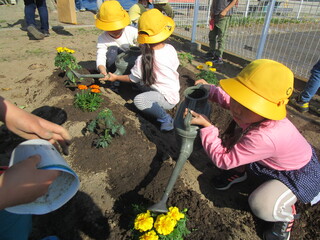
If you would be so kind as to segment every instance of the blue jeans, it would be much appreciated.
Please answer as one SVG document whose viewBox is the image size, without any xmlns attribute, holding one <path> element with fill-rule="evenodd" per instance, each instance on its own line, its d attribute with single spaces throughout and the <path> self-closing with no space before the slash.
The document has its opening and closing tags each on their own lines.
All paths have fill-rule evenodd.
<svg viewBox="0 0 320 240">
<path fill-rule="evenodd" d="M 16 214 L 10 213 L 4 210 L 0 210 L 0 239 L 3 240 L 27 240 L 32 229 L 32 215 L 26 214 L 27 215 Z"/>
<path fill-rule="evenodd" d="M 46 31 L 50 30 L 49 29 L 48 11 L 47 9 L 46 0 L 24 0 L 25 7 L 24 10 L 25 15 L 25 19 L 27 26 L 33 25 L 36 26 L 35 15 L 36 7 L 38 10 L 38 11 L 40 18 L 41 26 L 41 30 Z"/>
<path fill-rule="evenodd" d="M 303 102 L 309 102 L 314 95 L 315 95 L 318 90 L 320 86 L 320 58 L 318 61 L 313 67 L 311 71 L 311 75 L 308 81 L 305 86 L 304 90 L 301 92 L 299 100 Z"/>
<path fill-rule="evenodd" d="M 75 0 L 76 9 L 77 9 L 79 10 L 84 9 L 83 3 L 82 0 Z"/>
</svg>

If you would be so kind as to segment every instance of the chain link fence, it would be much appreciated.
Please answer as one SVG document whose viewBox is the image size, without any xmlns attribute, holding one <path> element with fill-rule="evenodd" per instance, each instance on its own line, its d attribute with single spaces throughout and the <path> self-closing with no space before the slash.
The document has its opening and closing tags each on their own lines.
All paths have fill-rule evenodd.
<svg viewBox="0 0 320 240">
<path fill-rule="evenodd" d="M 239 2 L 233 9 L 233 13 L 230 25 L 228 31 L 228 36 L 225 48 L 227 52 L 241 57 L 245 59 L 252 60 L 259 58 L 269 58 L 280 62 L 286 65 L 294 72 L 297 77 L 308 80 L 312 66 L 317 62 L 320 57 L 320 0 L 299 1 L 287 0 L 277 0 L 273 2 L 268 0 L 239 0 Z M 178 35 L 198 43 L 208 45 L 210 40 L 208 38 L 209 30 L 208 24 L 210 16 L 210 10 L 211 0 L 181 0 L 179 1 L 170 2 L 175 12 L 175 21 L 177 25 L 175 32 Z"/>
</svg>

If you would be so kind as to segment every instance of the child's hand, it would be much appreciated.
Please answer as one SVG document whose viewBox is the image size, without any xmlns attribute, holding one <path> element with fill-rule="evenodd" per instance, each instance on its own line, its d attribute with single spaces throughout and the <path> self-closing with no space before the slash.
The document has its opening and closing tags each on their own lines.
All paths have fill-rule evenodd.
<svg viewBox="0 0 320 240">
<path fill-rule="evenodd" d="M 106 79 L 109 81 L 113 82 L 117 80 L 117 76 L 119 75 L 114 74 L 110 72 L 109 72 L 108 76 L 110 76 Z"/>
<path fill-rule="evenodd" d="M 202 126 L 203 127 L 207 127 L 213 125 L 209 122 L 211 121 L 204 115 L 202 114 L 199 114 L 191 110 L 190 111 L 190 112 L 192 115 L 193 116 L 190 123 L 196 125 Z M 186 107 L 184 114 L 184 118 L 187 114 L 188 112 L 188 110 Z"/>
<path fill-rule="evenodd" d="M 204 84 L 208 84 L 208 82 L 203 79 L 200 79 L 195 81 L 195 85 Z"/>
<path fill-rule="evenodd" d="M 100 73 L 104 75 L 104 77 L 103 78 L 99 78 L 99 81 L 104 81 L 108 80 L 109 76 L 109 74 L 105 73 Z"/>
</svg>

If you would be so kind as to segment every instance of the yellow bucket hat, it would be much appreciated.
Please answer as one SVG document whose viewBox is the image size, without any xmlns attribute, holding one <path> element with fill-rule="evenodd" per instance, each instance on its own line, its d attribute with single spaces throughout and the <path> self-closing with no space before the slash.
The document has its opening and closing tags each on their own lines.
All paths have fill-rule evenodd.
<svg viewBox="0 0 320 240">
<path fill-rule="evenodd" d="M 95 24 L 97 28 L 106 31 L 114 31 L 119 30 L 124 28 L 130 24 L 130 19 L 129 15 L 123 8 L 118 1 L 106 1 L 102 3 L 98 12 L 95 16 Z"/>
<path fill-rule="evenodd" d="M 231 97 L 245 107 L 265 118 L 275 120 L 280 120 L 286 117 L 286 105 L 289 101 L 288 99 L 293 91 L 294 75 L 290 69 L 278 62 L 267 59 L 259 59 L 252 62 L 243 69 L 235 78 L 225 79 L 220 81 L 220 84 L 224 91 Z"/>
<path fill-rule="evenodd" d="M 145 44 L 146 43 L 150 44 L 162 42 L 170 36 L 174 30 L 175 26 L 173 19 L 164 15 L 157 9 L 152 9 L 143 13 L 139 19 L 138 24 L 138 37 L 137 41 L 141 44 Z"/>
</svg>

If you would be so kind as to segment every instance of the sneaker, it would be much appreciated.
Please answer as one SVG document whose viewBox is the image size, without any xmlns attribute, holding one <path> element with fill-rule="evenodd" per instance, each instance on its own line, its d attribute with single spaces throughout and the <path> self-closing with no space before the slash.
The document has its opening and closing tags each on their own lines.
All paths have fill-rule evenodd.
<svg viewBox="0 0 320 240">
<path fill-rule="evenodd" d="M 247 178 L 247 173 L 245 172 L 241 173 L 234 170 L 224 170 L 221 175 L 218 176 L 213 179 L 213 184 L 216 190 L 226 190 L 230 188 L 233 184 L 242 182 L 246 180 Z"/>
<path fill-rule="evenodd" d="M 299 112 L 304 113 L 309 111 L 309 102 L 303 102 L 300 100 L 300 96 L 299 96 L 295 98 L 290 101 L 294 108 L 296 108 Z"/>
<path fill-rule="evenodd" d="M 42 32 L 44 36 L 45 37 L 49 37 L 50 35 L 49 31 L 45 30 L 42 30 Z"/>
<path fill-rule="evenodd" d="M 43 33 L 38 30 L 34 25 L 29 25 L 27 28 L 28 33 L 32 35 L 35 39 L 40 40 L 44 38 L 45 37 Z"/>
<path fill-rule="evenodd" d="M 206 59 L 211 60 L 213 57 L 214 59 L 214 54 L 211 52 L 207 52 L 204 56 Z"/>
<path fill-rule="evenodd" d="M 263 240 L 288 240 L 290 239 L 290 235 L 294 221 L 293 219 L 292 221 L 288 222 L 275 222 L 272 227 L 272 228 L 268 230 L 263 233 Z"/>
<path fill-rule="evenodd" d="M 80 12 L 85 12 L 86 10 L 86 8 L 82 8 L 81 7 Z"/>
<path fill-rule="evenodd" d="M 296 210 L 295 205 L 292 205 L 292 212 L 294 216 L 294 219 L 289 222 L 274 222 L 272 228 L 268 230 L 263 233 L 263 240 L 288 240 L 290 239 L 290 235 L 294 222 L 294 220 L 300 218 L 300 214 L 297 214 Z"/>
<path fill-rule="evenodd" d="M 173 119 L 168 113 L 163 119 L 159 119 L 157 120 L 161 123 L 160 130 L 163 131 L 170 131 L 174 129 L 173 120 Z"/>
<path fill-rule="evenodd" d="M 223 64 L 223 59 L 220 57 L 215 56 L 212 61 L 214 64 Z"/>
</svg>

